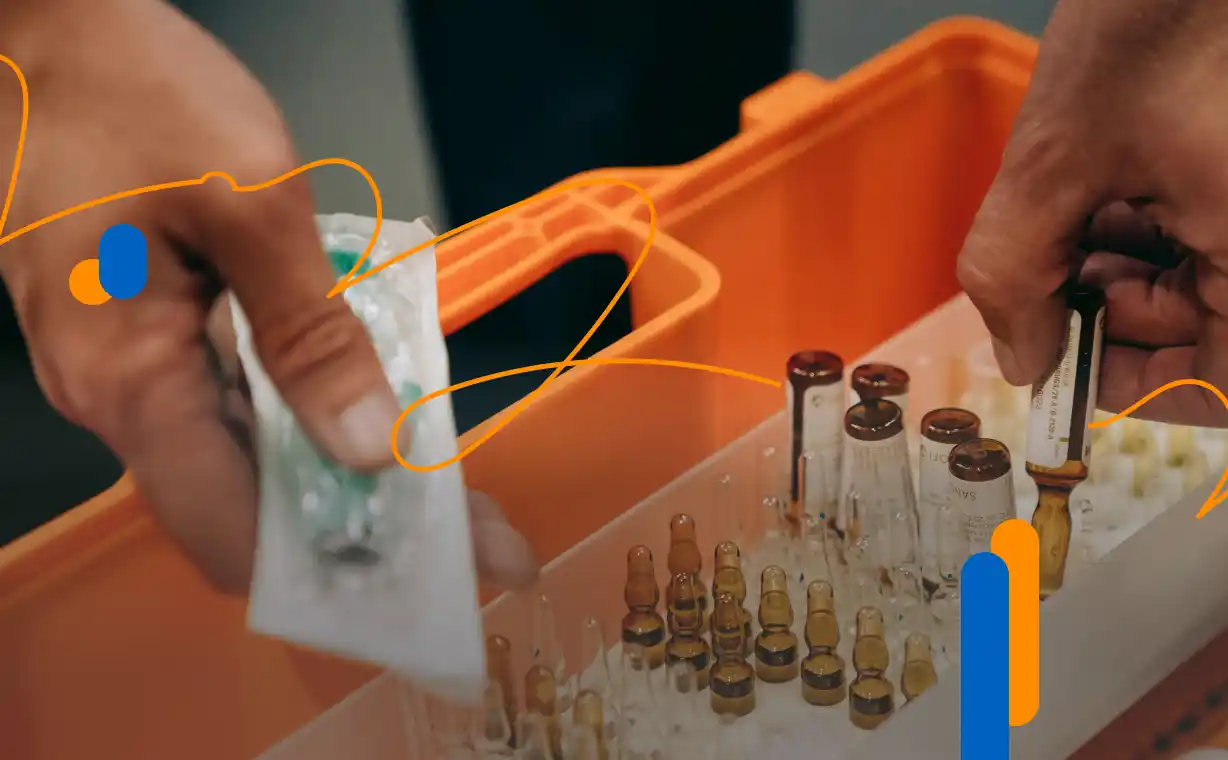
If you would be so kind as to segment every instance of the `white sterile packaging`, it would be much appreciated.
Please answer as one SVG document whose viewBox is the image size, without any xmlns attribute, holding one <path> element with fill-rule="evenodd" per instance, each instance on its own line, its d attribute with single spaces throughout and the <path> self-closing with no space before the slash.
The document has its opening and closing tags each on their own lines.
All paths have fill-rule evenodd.
<svg viewBox="0 0 1228 760">
<path fill-rule="evenodd" d="M 460 463 L 425 473 L 398 466 L 373 476 L 342 469 L 318 455 L 266 374 L 253 348 L 250 326 L 236 300 L 231 302 L 240 357 L 250 386 L 257 424 L 260 499 L 258 541 L 247 623 L 252 630 L 325 651 L 385 666 L 439 697 L 460 702 L 478 703 L 484 691 L 485 661 L 466 493 Z M 433 245 L 346 289 L 341 295 L 365 324 L 403 409 L 419 398 L 449 386 L 448 355 L 438 315 L 435 254 Z M 415 409 L 402 425 L 412 425 L 412 446 L 405 460 L 416 466 L 433 465 L 458 454 L 456 427 L 450 397 L 447 393 Z M 341 214 L 317 217 L 323 246 L 340 278 L 351 269 L 375 233 L 375 219 Z M 424 219 L 409 223 L 385 220 L 363 272 L 435 237 Z"/>
</svg>

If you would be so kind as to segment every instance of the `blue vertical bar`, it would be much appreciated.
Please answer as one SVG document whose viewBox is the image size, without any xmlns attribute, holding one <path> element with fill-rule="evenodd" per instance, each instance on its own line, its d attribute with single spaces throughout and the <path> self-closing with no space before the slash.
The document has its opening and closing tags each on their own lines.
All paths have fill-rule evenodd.
<svg viewBox="0 0 1228 760">
<path fill-rule="evenodd" d="M 1009 760 L 1009 573 L 1003 559 L 991 553 L 983 552 L 972 556 L 963 565 L 961 577 L 961 760 Z"/>
</svg>

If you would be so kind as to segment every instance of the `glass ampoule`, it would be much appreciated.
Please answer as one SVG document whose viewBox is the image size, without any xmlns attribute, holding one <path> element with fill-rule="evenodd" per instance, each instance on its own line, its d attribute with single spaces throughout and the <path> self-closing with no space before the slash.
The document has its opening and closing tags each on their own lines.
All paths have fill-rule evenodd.
<svg viewBox="0 0 1228 760">
<path fill-rule="evenodd" d="M 623 645 L 622 652 L 619 697 L 617 738 L 620 760 L 647 760 L 661 745 L 663 737 L 659 720 L 660 708 L 647 652 L 641 644 L 632 643 Z"/>
<path fill-rule="evenodd" d="M 548 669 L 554 674 L 556 686 L 559 711 L 561 714 L 571 707 L 573 693 L 571 681 L 567 679 L 565 659 L 559 637 L 553 602 L 544 594 L 538 594 L 533 601 L 532 624 L 532 663 Z"/>
<path fill-rule="evenodd" d="M 776 488 L 781 458 L 774 446 L 767 446 L 760 452 L 756 462 L 756 490 L 759 497 L 758 501 L 760 532 L 756 559 L 760 567 L 769 564 L 784 564 L 789 558 L 790 527 L 787 519 L 792 497 Z"/>
<path fill-rule="evenodd" d="M 515 745 L 513 730 L 513 723 L 509 720 L 504 692 L 499 681 L 488 678 L 479 715 L 479 719 L 474 727 L 473 744 L 480 758 L 510 756 Z"/>
<path fill-rule="evenodd" d="M 694 575 L 688 572 L 679 572 L 673 576 L 669 587 L 668 622 L 670 634 L 665 653 L 667 664 L 682 661 L 691 665 L 698 675 L 699 689 L 706 688 L 710 653 L 709 645 L 702 636 L 703 609 Z"/>
<path fill-rule="evenodd" d="M 612 734 L 615 729 L 612 709 L 614 705 L 613 680 L 608 660 L 605 639 L 600 623 L 594 617 L 590 616 L 582 622 L 580 636 L 581 669 L 577 675 L 577 690 L 587 690 L 598 695 L 605 706 L 606 728 L 608 734 Z"/>
<path fill-rule="evenodd" d="M 670 546 L 667 558 L 667 565 L 671 575 L 686 573 L 691 575 L 700 612 L 701 632 L 706 625 L 709 604 L 707 588 L 702 578 L 702 555 L 698 546 L 696 525 L 694 519 L 689 514 L 679 513 L 672 517 L 669 524 Z"/>
<path fill-rule="evenodd" d="M 694 728 L 699 715 L 698 706 L 698 697 L 700 690 L 698 673 L 691 662 L 680 660 L 670 663 L 667 667 L 667 676 L 663 701 L 665 709 L 667 732 L 671 741 L 676 742 L 680 736 L 688 733 Z"/>
<path fill-rule="evenodd" d="M 627 557 L 627 576 L 624 591 L 624 598 L 628 611 L 621 623 L 621 639 L 624 645 L 638 645 L 644 648 L 646 663 L 654 670 L 664 662 L 667 633 L 665 621 L 657 610 L 660 599 L 652 553 L 647 547 L 639 545 L 629 549 Z"/>
<path fill-rule="evenodd" d="M 885 629 L 883 614 L 877 608 L 865 607 L 857 613 L 857 633 L 852 660 L 857 675 L 849 686 L 849 710 L 850 720 L 856 727 L 867 730 L 875 729 L 894 714 L 894 687 L 886 676 L 890 661 L 889 651 L 884 637 Z"/>
<path fill-rule="evenodd" d="M 1198 446 L 1193 427 L 1177 425 L 1169 425 L 1167 429 L 1165 452 L 1166 464 L 1173 468 L 1181 468 L 1192 455 L 1198 450 Z"/>
<path fill-rule="evenodd" d="M 1042 600 L 1060 589 L 1063 583 L 1072 530 L 1071 491 L 1087 478 L 1091 444 L 1088 427 L 1095 413 L 1105 321 L 1105 298 L 1102 292 L 1081 287 L 1074 290 L 1067 298 L 1067 321 L 1062 350 L 1056 366 L 1048 376 L 1033 386 L 1028 422 L 1026 471 L 1038 487 L 1038 502 L 1031 521 L 1040 543 L 1040 593 Z"/>
<path fill-rule="evenodd" d="M 883 363 L 868 363 L 860 365 L 853 370 L 850 381 L 851 387 L 861 401 L 872 399 L 886 399 L 892 401 L 903 410 L 907 409 L 910 386 L 910 377 L 907 371 L 894 365 Z"/>
<path fill-rule="evenodd" d="M 755 695 L 755 670 L 746 661 L 746 634 L 742 614 L 744 610 L 731 593 L 718 592 L 714 606 L 711 630 L 714 654 L 714 661 L 711 667 L 709 680 L 711 709 L 719 715 L 745 716 L 754 710 L 756 702 Z"/>
<path fill-rule="evenodd" d="M 488 681 L 497 684 L 502 701 L 506 721 L 513 730 L 512 742 L 514 743 L 514 729 L 517 724 L 517 705 L 515 685 L 516 682 L 512 666 L 512 649 L 509 640 L 501 635 L 495 634 L 486 638 L 486 664 Z"/>
<path fill-rule="evenodd" d="M 847 579 L 846 591 L 844 595 L 846 607 L 842 616 L 849 621 L 849 633 L 855 635 L 855 614 L 861 607 L 879 605 L 884 598 L 883 575 L 879 560 L 885 551 L 881 546 L 885 538 L 882 531 L 876 529 L 872 514 L 867 516 L 863 501 L 858 493 L 852 491 L 847 494 L 842 507 L 842 513 L 847 521 L 844 536 L 845 547 L 843 553 Z"/>
<path fill-rule="evenodd" d="M 831 352 L 808 350 L 792 354 L 786 365 L 786 413 L 790 421 L 791 445 L 789 460 L 791 472 L 791 502 L 799 499 L 798 487 L 801 481 L 798 465 L 808 461 L 813 470 L 807 474 L 810 484 L 824 484 L 823 490 L 813 486 L 807 498 L 806 511 L 812 518 L 824 513 L 833 528 L 841 491 L 839 484 L 842 457 L 841 426 L 846 404 L 843 359 Z M 814 453 L 814 459 L 803 460 L 802 455 L 807 451 Z"/>
<path fill-rule="evenodd" d="M 920 427 L 920 458 L 918 492 L 918 510 L 920 519 L 923 577 L 928 592 L 933 595 L 939 586 L 950 582 L 950 578 L 957 578 L 963 559 L 956 557 L 952 558 L 956 563 L 953 573 L 939 562 L 941 535 L 944 530 L 960 531 L 962 526 L 954 518 L 950 488 L 949 454 L 956 445 L 979 437 L 981 424 L 976 414 L 964 409 L 949 407 L 931 410 L 922 419 Z"/>
<path fill-rule="evenodd" d="M 793 632 L 794 614 L 788 592 L 788 578 L 783 569 L 777 566 L 769 566 L 762 571 L 758 616 L 760 630 L 755 642 L 755 670 L 760 680 L 770 683 L 783 683 L 798 677 L 798 636 Z"/>
<path fill-rule="evenodd" d="M 577 693 L 572 712 L 573 728 L 579 727 L 592 736 L 596 752 L 596 760 L 609 760 L 607 741 L 606 717 L 604 707 L 605 702 L 600 694 L 594 691 L 583 689 Z M 589 750 L 585 747 L 571 747 L 565 758 L 577 757 L 582 759 Z M 587 736 L 581 735 L 578 744 L 587 745 Z"/>
<path fill-rule="evenodd" d="M 1010 452 L 1004 444 L 993 439 L 979 438 L 957 445 L 952 451 L 949 458 L 952 500 L 960 513 L 965 532 L 964 541 L 970 555 L 990 551 L 993 532 L 1002 523 L 1017 516 Z"/>
<path fill-rule="evenodd" d="M 562 712 L 559 702 L 559 685 L 555 673 L 549 668 L 543 665 L 534 665 L 526 673 L 524 681 L 525 712 L 540 717 L 544 725 L 552 754 L 556 757 L 560 757 L 562 753 L 562 737 L 559 719 Z"/>
<path fill-rule="evenodd" d="M 608 747 L 598 738 L 593 730 L 584 724 L 572 723 L 567 727 L 564 737 L 564 751 L 562 760 L 607 760 L 610 756 Z"/>
<path fill-rule="evenodd" d="M 740 546 L 745 544 L 747 530 L 744 510 L 739 508 L 738 495 L 735 481 L 732 475 L 725 473 L 718 478 L 715 487 L 715 507 L 717 515 L 717 527 L 718 535 L 725 536 L 731 536 L 736 545 Z"/>
<path fill-rule="evenodd" d="M 848 409 L 844 418 L 846 449 L 845 476 L 843 480 L 857 496 L 857 531 L 871 551 L 867 559 L 877 562 L 882 587 L 894 605 L 897 589 L 893 588 L 891 580 L 902 560 L 898 555 L 901 546 L 909 545 L 914 564 L 919 536 L 899 533 L 892 539 L 893 523 L 910 520 L 915 532 L 917 511 L 902 412 L 894 402 L 884 399 L 872 399 L 855 404 Z"/>
<path fill-rule="evenodd" d="M 524 712 L 519 715 L 516 723 L 515 732 L 517 739 L 517 745 L 513 756 L 517 760 L 559 760 L 559 755 L 552 749 L 549 726 L 546 718 L 536 713 Z"/>
<path fill-rule="evenodd" d="M 744 628 L 744 656 L 749 657 L 753 647 L 753 616 L 745 607 L 748 590 L 743 572 L 740 549 L 736 543 L 727 541 L 718 544 L 714 551 L 714 571 L 712 592 L 714 600 L 720 593 L 729 593 L 734 599 L 741 611 Z"/>
<path fill-rule="evenodd" d="M 907 702 L 911 702 L 937 683 L 937 675 L 933 661 L 931 641 L 925 633 L 911 633 L 906 640 L 904 660 L 901 676 L 901 690 Z"/>
<path fill-rule="evenodd" d="M 472 722 L 473 714 L 471 710 L 443 700 L 427 697 L 426 706 L 432 738 L 436 753 L 443 760 L 471 760 L 474 752 Z"/>
<path fill-rule="evenodd" d="M 805 626 L 805 639 L 809 652 L 800 665 L 802 698 L 810 704 L 820 706 L 833 706 L 844 700 L 847 687 L 845 677 L 845 662 L 838 652 L 840 629 L 836 614 L 833 587 L 825 581 L 817 580 L 811 582 L 807 588 L 807 610 Z"/>
</svg>

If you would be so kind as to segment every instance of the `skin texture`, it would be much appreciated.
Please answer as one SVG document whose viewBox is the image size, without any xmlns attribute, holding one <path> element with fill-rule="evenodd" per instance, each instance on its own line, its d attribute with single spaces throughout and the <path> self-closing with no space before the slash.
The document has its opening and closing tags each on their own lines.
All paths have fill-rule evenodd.
<svg viewBox="0 0 1228 760">
<path fill-rule="evenodd" d="M 1063 287 L 1074 276 L 1106 290 L 1108 343 L 1102 367 L 1099 406 L 1117 412 L 1169 381 L 1194 377 L 1228 389 L 1228 138 L 1228 4 L 1211 0 L 1059 0 L 1045 33 L 1034 77 L 1004 154 L 1002 167 L 980 210 L 959 259 L 958 277 L 992 333 L 999 365 L 1006 379 L 1019 386 L 1041 379 L 1056 361 L 1063 327 Z M 1228 414 L 1211 392 L 1187 387 L 1169 391 L 1140 409 L 1135 416 L 1185 424 L 1228 426 Z"/>
<path fill-rule="evenodd" d="M 97 434 L 126 465 L 161 524 L 220 590 L 242 594 L 249 586 L 255 544 L 256 478 L 250 401 L 236 360 L 228 310 L 216 308 L 223 291 L 234 291 L 252 322 L 257 350 L 270 377 L 320 450 L 343 464 L 368 472 L 395 465 L 387 441 L 400 410 L 361 324 L 340 298 L 324 298 L 335 278 L 317 240 L 309 184 L 296 178 L 255 194 L 234 194 L 223 181 L 129 199 L 77 214 L 30 233 L 0 248 L 0 272 L 13 297 L 42 391 L 60 414 Z M 31 91 L 30 124 L 21 172 L 6 232 L 87 200 L 136 187 L 226 171 L 243 183 L 264 181 L 300 165 L 279 113 L 257 81 L 210 36 L 161 0 L 10 0 L 0 3 L 0 48 L 23 68 Z M 75 262 L 95 255 L 102 232 L 116 222 L 139 226 L 149 242 L 147 288 L 136 298 L 89 308 L 74 301 L 65 283 Z M 470 502 L 480 572 L 487 583 L 506 588 L 532 582 L 538 568 L 530 549 L 492 501 L 477 494 Z M 20 90 L 6 69 L 0 89 L 0 172 L 9 177 L 20 124 Z"/>
</svg>

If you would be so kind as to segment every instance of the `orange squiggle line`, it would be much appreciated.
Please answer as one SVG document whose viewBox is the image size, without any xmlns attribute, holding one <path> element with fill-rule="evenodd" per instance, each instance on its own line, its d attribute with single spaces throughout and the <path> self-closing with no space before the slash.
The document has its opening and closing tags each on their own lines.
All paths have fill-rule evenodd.
<svg viewBox="0 0 1228 760">
<path fill-rule="evenodd" d="M 589 178 L 561 184 L 456 228 L 395 256 L 360 275 L 356 275 L 370 255 L 377 242 L 383 219 L 382 195 L 372 175 L 356 162 L 340 158 L 326 158 L 310 162 L 265 182 L 248 185 L 240 185 L 231 174 L 213 170 L 197 178 L 145 186 L 96 198 L 44 217 L 0 238 L 1 246 L 41 227 L 69 216 L 104 204 L 149 193 L 201 185 L 214 178 L 224 179 L 234 192 L 253 192 L 268 188 L 312 169 L 328 165 L 345 166 L 359 173 L 370 186 L 375 203 L 375 228 L 369 243 L 350 271 L 337 282 L 326 296 L 330 298 L 408 257 L 451 237 L 532 202 L 576 188 L 601 184 L 622 186 L 631 189 L 643 198 L 649 210 L 649 230 L 642 250 L 621 286 L 597 320 L 564 360 L 498 372 L 453 385 L 423 397 L 403 411 L 394 426 L 390 440 L 392 452 L 399 463 L 410 470 L 425 472 L 441 469 L 462 459 L 500 431 L 568 367 L 583 365 L 639 365 L 673 367 L 720 374 L 780 388 L 781 382 L 733 369 L 684 361 L 640 358 L 595 358 L 578 361 L 575 357 L 604 321 L 627 289 L 650 251 L 657 232 L 657 214 L 654 204 L 644 189 L 630 182 L 613 178 Z M 505 377 L 553 368 L 553 372 L 531 393 L 519 402 L 489 431 L 453 458 L 435 465 L 415 466 L 405 461 L 396 444 L 397 432 L 409 413 L 426 402 L 461 389 Z M 0 218 L 0 236 L 5 227 L 15 191 L 28 130 L 29 112 L 29 87 L 23 72 L 11 58 L 0 54 L 0 60 L 16 73 L 22 92 L 22 118 L 13 170 Z"/>
</svg>

